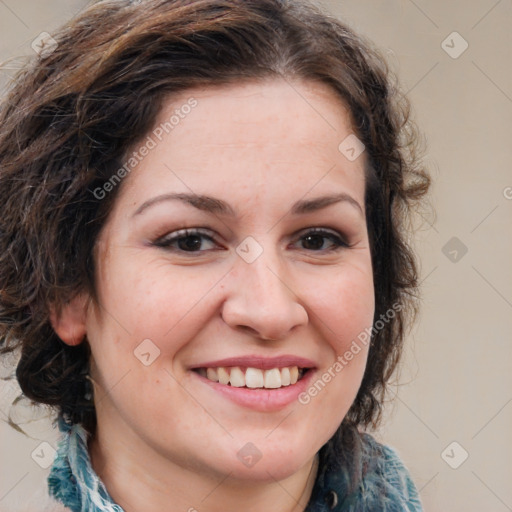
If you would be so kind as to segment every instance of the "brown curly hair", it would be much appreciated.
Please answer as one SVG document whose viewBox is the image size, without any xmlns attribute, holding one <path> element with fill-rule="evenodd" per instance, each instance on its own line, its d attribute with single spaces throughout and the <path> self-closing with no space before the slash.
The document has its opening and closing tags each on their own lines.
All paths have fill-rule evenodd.
<svg viewBox="0 0 512 512">
<path fill-rule="evenodd" d="M 417 309 L 418 285 L 416 260 L 407 242 L 411 208 L 429 190 L 429 177 L 418 156 L 418 131 L 410 119 L 410 105 L 381 54 L 369 43 L 340 21 L 305 0 L 108 0 L 95 3 L 53 35 L 58 46 L 25 67 L 0 105 L 0 204 L 4 205 L 0 221 L 0 348 L 3 354 L 20 348 L 16 376 L 23 392 L 29 399 L 55 407 L 60 415 L 94 433 L 97 420 L 87 378 L 90 350 L 87 342 L 71 347 L 60 341 L 49 321 L 51 306 L 57 310 L 83 290 L 95 299 L 93 247 L 121 188 L 117 187 L 102 200 L 92 192 L 106 183 L 120 167 L 129 149 L 151 129 L 166 96 L 197 86 L 219 85 L 263 78 L 305 79 L 327 83 L 350 109 L 356 134 L 366 147 L 367 166 L 365 206 L 370 240 L 375 288 L 375 322 L 398 303 L 402 307 L 372 337 L 365 374 L 359 392 L 332 442 L 339 442 L 342 428 L 379 425 L 386 386 L 399 360 L 406 330 Z"/>
</svg>

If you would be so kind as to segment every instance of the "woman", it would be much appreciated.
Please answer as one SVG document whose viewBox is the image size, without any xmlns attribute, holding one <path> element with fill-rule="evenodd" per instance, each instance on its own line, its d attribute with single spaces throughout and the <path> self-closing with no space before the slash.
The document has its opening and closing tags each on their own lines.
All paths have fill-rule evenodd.
<svg viewBox="0 0 512 512">
<path fill-rule="evenodd" d="M 414 313 L 417 282 L 415 259 L 406 242 L 409 210 L 428 189 L 429 180 L 414 154 L 416 134 L 408 118 L 407 106 L 378 52 L 341 23 L 303 1 L 271 0 L 99 1 L 53 36 L 56 43 L 20 75 L 3 104 L 0 119 L 0 193 L 5 212 L 0 222 L 1 336 L 4 351 L 22 350 L 15 374 L 26 397 L 55 407 L 62 436 L 48 482 L 50 496 L 71 511 L 211 511 L 236 509 L 290 511 L 422 510 L 416 487 L 397 453 L 362 430 L 379 423 L 386 384 L 398 362 L 408 322 Z"/>
</svg>

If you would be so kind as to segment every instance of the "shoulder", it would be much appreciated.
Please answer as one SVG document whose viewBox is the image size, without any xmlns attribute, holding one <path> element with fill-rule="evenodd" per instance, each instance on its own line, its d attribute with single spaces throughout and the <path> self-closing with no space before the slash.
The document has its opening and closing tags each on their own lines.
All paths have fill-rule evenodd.
<svg viewBox="0 0 512 512">
<path fill-rule="evenodd" d="M 363 459 L 367 471 L 363 478 L 364 494 L 370 499 L 377 496 L 389 506 L 384 510 L 404 510 L 418 512 L 423 510 L 417 489 L 407 468 L 395 448 L 380 443 L 370 434 L 362 433 L 361 438 L 363 445 Z"/>
<path fill-rule="evenodd" d="M 313 492 L 307 510 L 309 512 L 372 512 L 422 512 L 423 510 L 417 489 L 408 470 L 395 449 L 380 443 L 370 434 L 358 431 L 356 427 L 348 426 L 338 435 L 334 436 L 320 451 L 320 463 Z"/>
</svg>

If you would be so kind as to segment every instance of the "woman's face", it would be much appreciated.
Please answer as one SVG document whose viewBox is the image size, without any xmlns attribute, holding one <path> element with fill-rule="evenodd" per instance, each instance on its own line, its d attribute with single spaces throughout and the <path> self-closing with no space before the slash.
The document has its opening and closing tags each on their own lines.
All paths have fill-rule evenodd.
<svg viewBox="0 0 512 512">
<path fill-rule="evenodd" d="M 364 204 L 364 152 L 358 159 L 342 142 L 352 133 L 348 112 L 329 87 L 313 82 L 270 81 L 190 90 L 166 102 L 154 130 L 134 149 L 138 162 L 124 179 L 121 193 L 96 245 L 98 305 L 88 304 L 83 323 L 92 352 L 98 432 L 121 439 L 141 460 L 150 455 L 194 471 L 260 481 L 287 477 L 306 465 L 336 431 L 358 392 L 367 360 L 366 345 L 340 370 L 334 363 L 374 320 L 374 289 Z M 293 385 L 297 367 L 308 371 Z M 307 392 L 317 381 L 316 392 Z"/>
</svg>

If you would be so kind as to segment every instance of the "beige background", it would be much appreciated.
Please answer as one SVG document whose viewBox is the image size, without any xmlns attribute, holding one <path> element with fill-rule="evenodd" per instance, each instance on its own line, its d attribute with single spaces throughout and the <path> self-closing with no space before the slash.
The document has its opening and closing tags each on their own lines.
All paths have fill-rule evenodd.
<svg viewBox="0 0 512 512">
<path fill-rule="evenodd" d="M 512 127 L 512 2 L 508 0 L 433 1 L 419 0 L 322 0 L 323 6 L 377 43 L 385 51 L 411 97 L 417 121 L 423 129 L 428 143 L 427 161 L 434 175 L 432 201 L 437 217 L 426 217 L 417 238 L 422 264 L 423 292 L 423 312 L 409 343 L 395 401 L 388 409 L 386 420 L 375 437 L 396 448 L 410 470 L 422 496 L 425 510 L 433 512 L 500 511 L 512 510 L 512 243 L 511 239 L 512 203 L 511 135 Z M 0 510 L 30 494 L 34 488 L 44 482 L 47 471 L 37 466 L 30 453 L 50 455 L 52 449 L 41 441 L 54 445 L 56 439 L 47 422 L 39 421 L 26 428 L 35 439 L 28 439 L 0 423 Z M 79 0 L 0 0 L 0 59 L 31 53 L 30 42 L 43 31 L 50 32 L 87 3 Z M 2 384 L 2 418 L 13 389 Z M 0 74 L 2 84 L 13 70 L 7 69 Z M 467 41 L 468 50 L 453 59 Z M 453 246 L 453 236 L 458 238 L 460 247 Z M 463 256 L 460 243 L 468 249 Z"/>
</svg>

